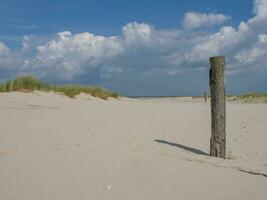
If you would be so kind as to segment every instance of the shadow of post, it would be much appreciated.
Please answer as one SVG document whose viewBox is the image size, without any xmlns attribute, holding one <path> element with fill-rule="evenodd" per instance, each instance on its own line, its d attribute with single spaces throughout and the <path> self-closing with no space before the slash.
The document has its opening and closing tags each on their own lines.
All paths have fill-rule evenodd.
<svg viewBox="0 0 267 200">
<path fill-rule="evenodd" d="M 201 150 L 186 146 L 176 143 L 169 142 L 164 140 L 153 140 L 156 142 L 169 145 L 171 146 L 175 146 L 176 147 L 190 152 L 193 153 L 201 155 L 207 155 L 208 157 L 208 154 L 202 151 Z"/>
</svg>

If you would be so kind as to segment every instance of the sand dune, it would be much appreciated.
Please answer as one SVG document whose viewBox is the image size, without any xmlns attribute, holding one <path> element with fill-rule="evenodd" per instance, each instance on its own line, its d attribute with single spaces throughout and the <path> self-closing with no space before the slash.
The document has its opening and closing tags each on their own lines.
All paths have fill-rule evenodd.
<svg viewBox="0 0 267 200">
<path fill-rule="evenodd" d="M 267 104 L 249 104 L 227 103 L 227 160 L 209 157 L 210 119 L 210 104 L 189 98 L 135 99 L 123 98 L 119 100 L 112 99 L 106 101 L 86 95 L 82 95 L 74 99 L 52 93 L 18 93 L 14 92 L 0 94 L 0 200 L 90 200 L 106 199 L 115 200 L 132 200 L 205 199 L 258 199 L 267 199 Z"/>
</svg>

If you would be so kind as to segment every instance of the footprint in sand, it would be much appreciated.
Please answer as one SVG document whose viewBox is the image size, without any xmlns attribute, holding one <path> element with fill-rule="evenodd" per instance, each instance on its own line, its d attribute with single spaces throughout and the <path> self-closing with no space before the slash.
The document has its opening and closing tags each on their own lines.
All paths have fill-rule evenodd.
<svg viewBox="0 0 267 200">
<path fill-rule="evenodd" d="M 7 156 L 5 155 L 10 155 L 15 154 L 15 151 L 13 150 L 0 150 L 0 157 L 2 155 Z"/>
</svg>

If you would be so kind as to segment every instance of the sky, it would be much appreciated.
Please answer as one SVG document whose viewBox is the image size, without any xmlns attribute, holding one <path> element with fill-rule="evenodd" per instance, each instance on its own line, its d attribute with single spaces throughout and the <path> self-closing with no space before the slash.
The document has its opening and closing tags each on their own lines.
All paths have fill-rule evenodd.
<svg viewBox="0 0 267 200">
<path fill-rule="evenodd" d="M 60 84 L 78 84 L 99 85 L 127 96 L 169 96 L 200 95 L 205 91 L 209 91 L 209 57 L 222 55 L 226 57 L 225 80 L 227 94 L 237 94 L 255 91 L 260 92 L 267 92 L 267 0 L 179 0 L 134 0 L 74 0 L 0 0 L 0 82 L 22 75 L 33 75 L 45 81 Z"/>
</svg>

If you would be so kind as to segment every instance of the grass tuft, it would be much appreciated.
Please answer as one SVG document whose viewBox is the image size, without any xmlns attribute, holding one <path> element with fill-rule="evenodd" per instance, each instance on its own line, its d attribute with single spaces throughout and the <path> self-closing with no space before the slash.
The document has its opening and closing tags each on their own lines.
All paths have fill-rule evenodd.
<svg viewBox="0 0 267 200">
<path fill-rule="evenodd" d="M 250 103 L 267 103 L 267 94 L 265 93 L 259 93 L 253 92 L 255 93 L 249 93 L 238 95 L 239 96 L 233 95 L 228 95 L 226 96 L 226 100 L 230 102 Z M 200 99 L 204 100 L 204 96 L 193 96 L 192 99 Z M 208 99 L 210 99 L 210 96 L 207 96 Z"/>
<path fill-rule="evenodd" d="M 32 76 L 22 76 L 13 80 L 9 80 L 2 84 L 0 84 L 0 92 L 20 91 L 25 92 L 31 92 L 35 90 L 44 91 L 52 91 L 61 93 L 71 98 L 73 98 L 78 95 L 82 93 L 90 94 L 90 95 L 104 99 L 108 99 L 109 97 L 118 98 L 120 94 L 113 92 L 111 92 L 101 87 L 95 87 L 76 85 L 53 85 L 43 82 Z"/>
<path fill-rule="evenodd" d="M 246 103 L 267 103 L 267 94 L 263 93 L 248 93 L 246 94 L 242 94 L 233 98 L 233 101 L 236 101 Z"/>
</svg>

